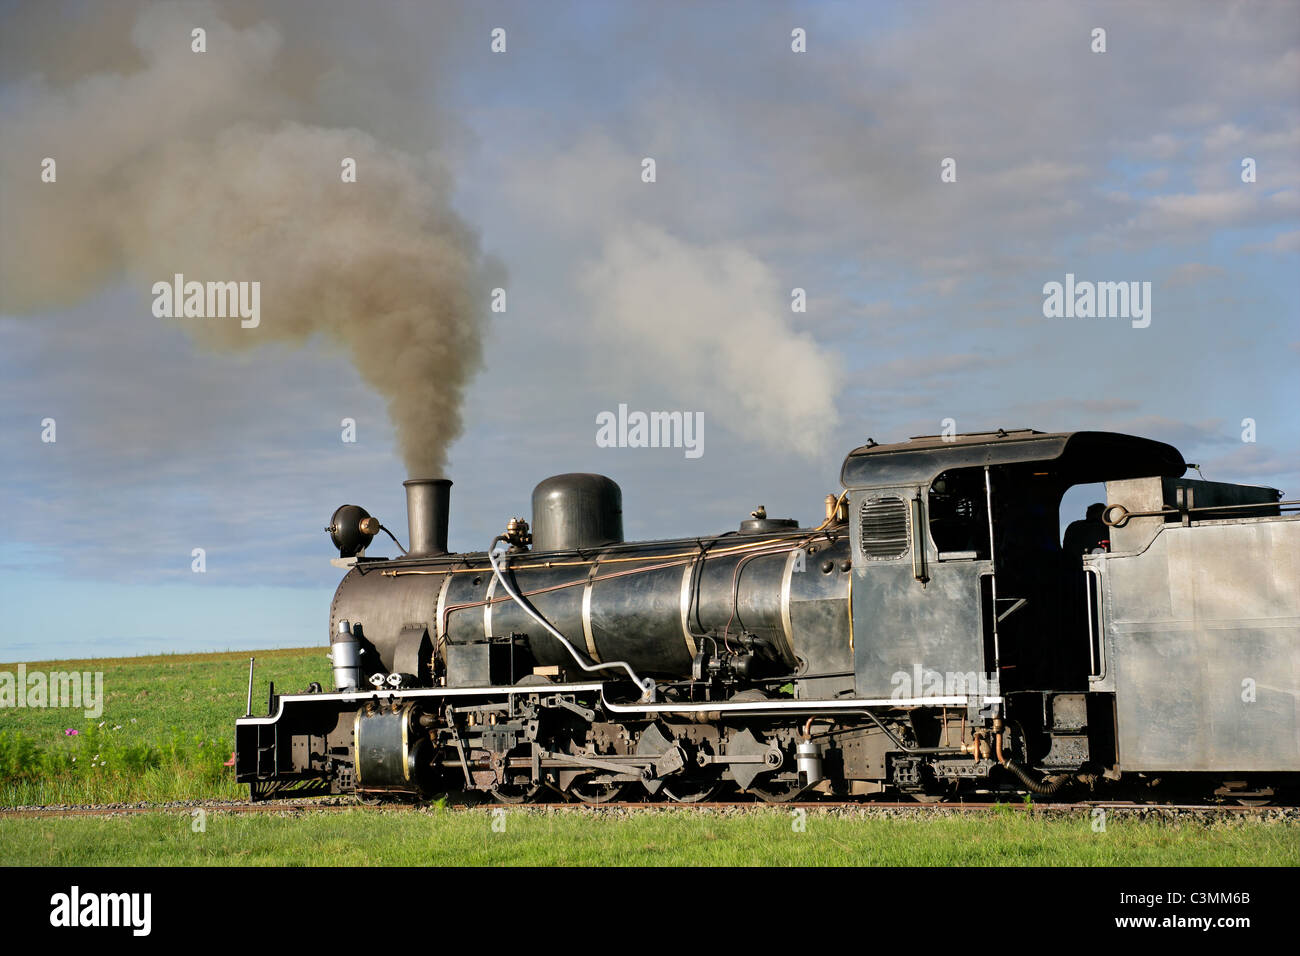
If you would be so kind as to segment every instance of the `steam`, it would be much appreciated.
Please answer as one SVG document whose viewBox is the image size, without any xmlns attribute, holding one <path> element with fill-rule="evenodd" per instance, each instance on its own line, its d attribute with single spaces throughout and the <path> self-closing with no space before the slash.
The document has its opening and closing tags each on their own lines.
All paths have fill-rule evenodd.
<svg viewBox="0 0 1300 956">
<path fill-rule="evenodd" d="M 701 383 L 707 383 L 709 407 L 728 428 L 777 450 L 795 450 L 811 458 L 823 452 L 837 420 L 835 398 L 843 375 L 836 357 L 818 345 L 811 335 L 792 329 L 779 304 L 788 300 L 772 270 L 741 246 L 731 244 L 698 245 L 685 242 L 652 225 L 633 224 L 608 234 L 600 259 L 588 263 L 579 280 L 602 321 L 597 333 L 621 344 L 615 353 L 635 356 L 637 366 L 654 368 L 656 378 L 681 394 L 701 394 Z"/>
<path fill-rule="evenodd" d="M 126 276 L 141 289 L 141 309 L 150 309 L 152 284 L 182 272 L 187 280 L 261 282 L 261 322 L 246 330 L 236 318 L 176 319 L 204 345 L 224 352 L 323 337 L 345 349 L 364 380 L 385 396 L 409 473 L 424 476 L 442 473 L 448 445 L 461 430 L 461 392 L 482 361 L 482 336 L 494 270 L 480 252 L 476 235 L 451 208 L 449 178 L 434 158 L 393 148 L 363 130 L 322 125 L 313 82 L 329 82 L 330 53 L 282 55 L 283 37 L 273 25 L 228 26 L 207 3 L 143 7 L 131 32 L 140 63 L 106 73 L 77 68 L 96 59 L 84 42 L 55 52 L 61 73 L 76 77 L 56 86 L 37 76 L 9 86 L 0 102 L 0 159 L 4 228 L 0 233 L 0 312 L 19 315 L 73 303 Z M 56 159 L 57 182 L 40 182 L 43 158 Z M 207 53 L 191 51 L 191 30 L 205 28 Z M 356 183 L 342 182 L 343 158 L 356 160 Z"/>
</svg>

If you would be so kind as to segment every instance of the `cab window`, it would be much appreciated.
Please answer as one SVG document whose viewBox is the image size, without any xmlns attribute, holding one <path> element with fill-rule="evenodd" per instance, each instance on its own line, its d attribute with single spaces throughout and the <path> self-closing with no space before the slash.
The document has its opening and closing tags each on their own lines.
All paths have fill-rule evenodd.
<svg viewBox="0 0 1300 956">
<path fill-rule="evenodd" d="M 939 475 L 929 489 L 929 516 L 930 534 L 941 559 L 964 558 L 987 559 L 989 551 L 989 537 L 986 493 L 983 468 L 967 468 L 947 471 Z"/>
</svg>

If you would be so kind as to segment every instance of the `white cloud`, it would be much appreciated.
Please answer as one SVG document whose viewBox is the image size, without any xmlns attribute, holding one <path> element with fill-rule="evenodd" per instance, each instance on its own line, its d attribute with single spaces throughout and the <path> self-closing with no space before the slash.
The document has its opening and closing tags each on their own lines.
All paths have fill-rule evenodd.
<svg viewBox="0 0 1300 956">
<path fill-rule="evenodd" d="M 836 422 L 835 398 L 840 378 L 837 359 L 806 333 L 795 332 L 790 321 L 790 293 L 764 263 L 738 244 L 721 243 L 704 246 L 687 243 L 654 226 L 632 225 L 611 232 L 598 259 L 585 266 L 579 283 L 588 296 L 596 332 L 612 360 L 625 362 L 629 376 L 665 383 L 686 401 L 707 402 L 729 430 L 755 438 L 772 450 L 791 446 L 808 455 L 820 454 Z"/>
<path fill-rule="evenodd" d="M 1282 254 L 1286 254 L 1300 252 L 1300 230 L 1293 230 L 1278 234 L 1271 240 L 1265 243 L 1257 244 L 1247 247 L 1246 251 L 1264 251 Z"/>
</svg>

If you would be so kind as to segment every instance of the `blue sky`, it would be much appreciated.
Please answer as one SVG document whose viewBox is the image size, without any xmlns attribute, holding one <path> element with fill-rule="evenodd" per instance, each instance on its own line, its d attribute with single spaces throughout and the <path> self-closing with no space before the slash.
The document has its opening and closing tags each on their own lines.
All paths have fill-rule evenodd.
<svg viewBox="0 0 1300 956">
<path fill-rule="evenodd" d="M 601 471 L 622 484 L 629 538 L 728 530 L 754 507 L 811 521 L 854 445 L 937 432 L 950 416 L 962 431 L 1007 427 L 1116 429 L 1172 442 L 1209 477 L 1300 490 L 1300 309 L 1300 15 L 1293 4 L 464 4 L 172 4 L 3 4 L 0 52 L 0 479 L 7 515 L 0 594 L 8 610 L 0 660 L 323 644 L 336 569 L 323 527 L 337 504 L 361 503 L 404 537 L 403 460 L 385 402 L 330 333 L 281 337 L 270 305 L 259 337 L 217 342 L 210 331 L 150 315 L 152 266 L 254 259 L 268 293 L 338 236 L 295 207 L 296 184 L 319 171 L 289 169 L 283 194 L 248 176 L 190 175 L 222 138 L 308 129 L 317 143 L 361 144 L 375 162 L 428 175 L 490 260 L 483 273 L 508 289 L 507 313 L 464 315 L 481 339 L 483 362 L 464 387 L 461 432 L 447 450 L 453 548 L 481 550 L 512 514 L 526 515 L 532 485 L 558 471 Z M 1069 273 L 1083 280 L 1151 282 L 1153 322 L 1044 318 L 1042 286 Z M 618 407 L 703 411 L 706 451 L 597 448 L 595 416 Z M 278 241 L 260 246 L 223 216 L 252 197 Z M 212 41 L 204 61 L 185 59 L 189 25 L 204 24 Z M 40 183 L 38 160 L 61 148 L 58 185 Z M 808 312 L 790 312 L 791 288 L 807 289 Z M 507 29 L 507 53 L 489 51 L 492 28 Z M 808 31 L 808 52 L 789 50 L 793 27 Z M 957 159 L 957 182 L 939 181 L 944 157 Z M 657 182 L 640 181 L 645 156 L 657 160 Z M 1256 160 L 1257 182 L 1241 182 L 1242 158 Z M 357 420 L 357 442 L 339 440 L 345 417 Z M 1107 52 L 1089 49 L 1096 26 L 1107 29 Z M 57 420 L 57 442 L 40 441 L 44 418 Z M 165 231 L 156 200 L 176 196 Z M 191 571 L 192 549 L 206 550 L 206 572 Z M 1242 419 L 1256 420 L 1257 441 L 1242 442 Z M 51 221 L 48 196 L 70 197 Z"/>
</svg>

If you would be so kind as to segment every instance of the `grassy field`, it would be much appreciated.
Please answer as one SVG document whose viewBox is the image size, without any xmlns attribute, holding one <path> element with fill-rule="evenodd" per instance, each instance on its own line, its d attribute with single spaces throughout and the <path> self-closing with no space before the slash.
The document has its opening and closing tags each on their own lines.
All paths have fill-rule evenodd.
<svg viewBox="0 0 1300 956">
<path fill-rule="evenodd" d="M 27 673 L 56 671 L 103 672 L 103 712 L 97 719 L 86 718 L 82 709 L 0 707 L 0 806 L 121 802 L 244 797 L 247 789 L 235 786 L 230 769 L 223 766 L 234 747 L 234 720 L 245 713 L 249 653 L 219 653 L 25 663 Z M 265 713 L 268 680 L 274 680 L 280 692 L 300 692 L 312 681 L 330 682 L 330 666 L 324 648 L 258 651 L 253 712 Z M 0 671 L 17 672 L 17 664 L 0 664 Z"/>
<path fill-rule="evenodd" d="M 838 865 L 1300 865 L 1300 824 L 1229 819 L 1208 824 L 1204 820 L 1148 821 L 1113 816 L 1103 833 L 1094 832 L 1087 812 L 1049 816 L 1006 805 L 989 813 L 901 818 L 811 811 L 801 832 L 788 808 L 704 812 L 688 809 L 596 813 L 557 809 L 429 808 L 420 812 L 356 810 L 324 814 L 252 816 L 210 812 L 200 833 L 188 811 L 82 818 L 0 818 L 0 865 L 147 865 L 151 864 L 308 865 L 434 864 L 451 865 Z M 248 654 L 224 653 L 27 664 L 27 672 L 58 670 L 102 671 L 104 678 L 104 713 L 91 721 L 79 710 L 0 707 L 0 806 L 172 801 L 247 797 L 224 764 L 233 749 L 233 722 L 245 709 Z M 253 710 L 263 712 L 269 678 L 285 693 L 330 680 L 324 648 L 259 652 Z"/>
<path fill-rule="evenodd" d="M 210 813 L 201 833 L 189 813 L 162 813 L 116 818 L 0 819 L 0 864 L 37 865 L 570 865 L 643 866 L 647 865 L 790 866 L 815 865 L 1156 866 L 1297 865 L 1300 861 L 1300 826 L 1283 823 L 1165 823 L 1112 818 L 1104 833 L 1093 832 L 1088 814 L 1046 817 L 1010 808 L 983 814 L 917 819 L 809 812 L 802 833 L 795 830 L 791 811 L 765 808 L 729 813 L 685 809 L 603 813 L 568 810 L 435 810 L 419 812 L 353 810 L 326 814 L 251 816 Z"/>
</svg>

